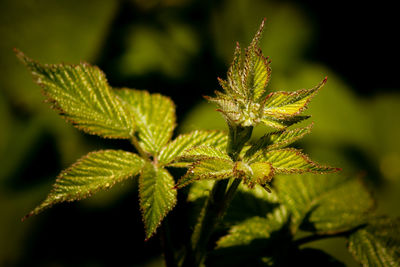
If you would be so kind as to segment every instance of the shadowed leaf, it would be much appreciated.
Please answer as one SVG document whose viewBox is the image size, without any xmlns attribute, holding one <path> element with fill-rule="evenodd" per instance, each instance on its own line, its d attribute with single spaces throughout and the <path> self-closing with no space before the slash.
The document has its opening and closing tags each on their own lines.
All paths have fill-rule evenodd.
<svg viewBox="0 0 400 267">
<path fill-rule="evenodd" d="M 349 237 L 349 242 L 348 246 L 349 250 L 360 263 L 364 266 L 400 266 L 400 219 L 379 218 L 371 221 L 369 223 L 366 227 L 358 230 Z"/>
</svg>

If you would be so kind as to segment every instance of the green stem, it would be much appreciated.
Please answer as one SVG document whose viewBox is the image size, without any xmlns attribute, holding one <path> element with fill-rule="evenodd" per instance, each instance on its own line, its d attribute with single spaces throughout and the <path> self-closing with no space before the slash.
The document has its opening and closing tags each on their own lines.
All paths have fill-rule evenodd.
<svg viewBox="0 0 400 267">
<path fill-rule="evenodd" d="M 138 141 L 136 137 L 134 137 L 136 136 L 132 137 L 131 142 L 141 157 L 146 159 L 150 160 L 149 155 L 143 150 Z"/>
<path fill-rule="evenodd" d="M 182 266 L 189 267 L 195 267 L 201 265 L 207 252 L 209 241 L 217 224 L 221 221 L 226 211 L 230 204 L 237 189 L 241 182 L 241 179 L 234 179 L 228 189 L 229 180 L 224 180 L 216 181 L 202 210 L 198 223 L 195 227 L 191 241 L 191 246 L 188 250 L 187 254 Z M 251 136 L 253 127 L 243 127 L 229 124 L 229 134 L 227 152 L 233 161 L 235 161 L 239 158 L 240 152 Z"/>
</svg>

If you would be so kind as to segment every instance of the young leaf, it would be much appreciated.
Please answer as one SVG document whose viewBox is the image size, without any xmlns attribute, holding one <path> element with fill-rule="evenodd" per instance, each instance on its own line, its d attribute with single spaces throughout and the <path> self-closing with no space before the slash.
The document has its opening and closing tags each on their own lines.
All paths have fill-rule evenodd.
<svg viewBox="0 0 400 267">
<path fill-rule="evenodd" d="M 88 133 L 102 136 L 108 138 L 117 138 L 128 139 L 133 136 L 135 128 L 133 116 L 128 112 L 114 95 L 109 85 L 103 72 L 99 69 L 86 63 L 81 63 L 77 65 L 72 65 L 62 64 L 56 65 L 40 64 L 27 57 L 21 52 L 16 50 L 17 56 L 31 71 L 35 81 L 39 85 L 43 88 L 43 93 L 53 105 L 52 107 L 58 111 L 66 120 L 70 122 L 76 127 Z"/>
<path fill-rule="evenodd" d="M 173 141 L 166 145 L 160 152 L 158 160 L 159 164 L 166 165 L 172 162 L 176 158 L 182 155 L 186 151 L 194 147 L 202 145 L 203 146 L 212 146 L 221 149 L 225 149 L 227 141 L 227 137 L 225 133 L 218 131 L 196 131 L 186 134 L 180 135 Z"/>
<path fill-rule="evenodd" d="M 189 184 L 198 180 L 205 180 L 210 179 L 217 180 L 230 178 L 234 175 L 233 171 L 234 163 L 230 159 L 214 158 L 207 158 L 209 159 L 204 159 L 192 164 L 191 168 L 187 172 L 177 183 L 176 187 L 181 188 Z"/>
<path fill-rule="evenodd" d="M 338 232 L 347 230 L 357 226 L 365 222 L 369 213 L 374 206 L 374 202 L 369 193 L 358 179 L 347 179 L 341 176 L 335 175 L 320 176 L 306 175 L 300 176 L 286 176 L 276 177 L 274 184 L 281 202 L 286 206 L 291 213 L 292 225 L 292 231 L 295 232 L 300 225 L 303 230 L 325 233 Z"/>
<path fill-rule="evenodd" d="M 367 226 L 358 230 L 349 237 L 348 249 L 360 263 L 364 266 L 400 266 L 400 219 L 379 218 L 369 222 Z"/>
<path fill-rule="evenodd" d="M 307 115 L 295 115 L 295 116 L 283 118 L 277 118 L 269 116 L 265 116 L 259 120 L 267 126 L 282 130 L 292 125 L 300 122 L 309 118 L 311 117 Z"/>
<path fill-rule="evenodd" d="M 319 165 L 309 159 L 306 155 L 302 153 L 298 150 L 293 148 L 284 148 L 286 149 L 281 149 L 264 152 L 263 151 L 262 155 L 256 158 L 255 161 L 260 162 L 269 162 L 272 166 L 276 173 L 302 173 L 307 172 L 323 174 L 324 173 L 329 173 L 339 171 L 340 169 L 327 166 Z"/>
<path fill-rule="evenodd" d="M 223 151 L 217 148 L 209 146 L 203 146 L 198 146 L 187 150 L 183 152 L 181 156 L 177 158 L 175 162 L 169 166 L 178 167 L 188 167 L 194 162 L 199 161 L 204 159 L 217 158 L 221 159 L 230 160 L 230 157 Z"/>
<path fill-rule="evenodd" d="M 146 91 L 142 91 L 126 89 L 119 89 L 114 92 L 121 98 L 124 105 L 135 116 L 140 145 L 146 151 L 154 155 L 158 154 L 162 147 L 171 139 L 175 125 L 176 120 L 174 103 L 167 97 L 157 94 L 150 94 Z"/>
<path fill-rule="evenodd" d="M 120 150 L 104 150 L 102 151 L 92 152 L 78 160 L 78 161 L 59 175 L 53 187 L 53 189 L 43 203 L 42 203 L 26 216 L 25 218 L 39 213 L 57 203 L 68 201 L 68 202 L 83 199 L 90 196 L 101 189 L 111 188 L 114 184 L 132 177 L 139 173 L 145 162 L 135 154 Z"/>
<path fill-rule="evenodd" d="M 269 133 L 260 138 L 256 143 L 252 145 L 250 149 L 246 151 L 245 158 L 249 158 L 254 155 L 257 151 L 262 150 L 268 151 L 286 147 L 287 146 L 300 139 L 305 135 L 311 132 L 311 127 L 312 129 L 313 124 L 311 124 L 304 128 L 299 128 L 292 130 L 287 130 Z"/>
<path fill-rule="evenodd" d="M 263 113 L 265 117 L 284 118 L 293 116 L 298 115 L 305 109 L 312 98 L 318 91 L 321 87 L 325 85 L 327 78 L 325 78 L 320 84 L 315 87 L 311 89 L 305 89 L 292 92 L 274 92 L 269 95 L 266 99 L 264 105 Z"/>
<path fill-rule="evenodd" d="M 146 232 L 146 239 L 149 239 L 156 231 L 161 222 L 168 212 L 172 210 L 177 201 L 177 193 L 174 188 L 175 184 L 173 178 L 165 168 L 158 168 L 147 162 L 141 173 L 139 181 L 139 187 L 140 205 L 141 209 Z"/>
</svg>

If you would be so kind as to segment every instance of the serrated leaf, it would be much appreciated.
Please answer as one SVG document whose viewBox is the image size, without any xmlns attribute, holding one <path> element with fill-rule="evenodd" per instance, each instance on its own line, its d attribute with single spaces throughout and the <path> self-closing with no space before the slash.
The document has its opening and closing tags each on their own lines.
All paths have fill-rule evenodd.
<svg viewBox="0 0 400 267">
<path fill-rule="evenodd" d="M 339 168 L 335 168 L 327 166 L 320 165 L 310 160 L 306 155 L 302 153 L 298 150 L 293 148 L 286 148 L 264 152 L 253 161 L 262 162 L 269 162 L 272 166 L 276 173 L 302 173 L 307 172 L 323 174 L 324 173 L 330 173 L 335 172 L 340 170 Z"/>
<path fill-rule="evenodd" d="M 211 146 L 222 150 L 226 148 L 227 139 L 227 135 L 225 133 L 218 131 L 195 131 L 190 133 L 186 134 L 179 135 L 176 139 L 165 146 L 160 152 L 158 160 L 159 164 L 165 165 L 170 163 L 176 158 L 182 155 L 185 151 L 197 146 Z"/>
<path fill-rule="evenodd" d="M 217 148 L 209 146 L 203 146 L 198 146 L 187 150 L 183 152 L 181 156 L 179 156 L 173 164 L 172 166 L 177 167 L 177 166 L 182 167 L 188 167 L 193 163 L 204 159 L 217 158 L 221 159 L 230 160 L 230 157 L 223 151 Z"/>
<path fill-rule="evenodd" d="M 298 116 L 294 116 L 285 118 L 278 118 L 270 116 L 265 116 L 260 119 L 261 122 L 267 126 L 272 127 L 278 129 L 284 129 L 290 126 L 300 122 L 307 119 L 311 117 L 311 116 L 304 115 L 306 116 L 300 115 L 296 115 Z"/>
<path fill-rule="evenodd" d="M 270 213 L 265 217 L 253 217 L 246 220 L 234 226 L 230 229 L 228 234 L 219 239 L 217 243 L 217 248 L 222 248 L 227 247 L 249 245 L 253 240 L 258 239 L 266 239 L 270 237 L 272 232 L 279 230 L 286 222 L 288 218 L 288 212 L 284 206 L 280 206 Z"/>
<path fill-rule="evenodd" d="M 369 223 L 366 227 L 358 230 L 349 237 L 348 249 L 363 266 L 400 266 L 400 219 L 379 218 L 371 221 Z"/>
<path fill-rule="evenodd" d="M 249 158 L 255 154 L 258 150 L 264 150 L 268 151 L 285 147 L 300 139 L 305 135 L 311 132 L 311 127 L 312 129 L 313 123 L 308 126 L 303 128 L 299 128 L 292 130 L 287 130 L 269 133 L 263 136 L 246 151 L 245 158 Z"/>
<path fill-rule="evenodd" d="M 117 138 L 128 139 L 133 136 L 135 128 L 134 118 L 121 104 L 119 100 L 115 97 L 109 85 L 103 72 L 98 68 L 85 63 L 81 63 L 76 65 L 60 64 L 56 65 L 40 64 L 27 57 L 21 52 L 16 50 L 17 56 L 32 72 L 35 82 L 43 88 L 43 93 L 53 105 L 51 106 L 58 111 L 66 120 L 70 122 L 76 127 L 88 133 L 102 136 L 108 138 Z"/>
<path fill-rule="evenodd" d="M 176 187 L 181 188 L 189 184 L 198 180 L 206 180 L 210 179 L 215 180 L 225 179 L 233 177 L 234 173 L 233 172 L 234 163 L 230 159 L 212 158 L 207 158 L 209 159 L 204 159 L 193 164 L 187 172 L 177 183 Z"/>
<path fill-rule="evenodd" d="M 264 105 L 264 116 L 268 117 L 281 118 L 291 117 L 299 114 L 305 109 L 312 98 L 318 91 L 325 84 L 327 79 L 325 78 L 320 84 L 315 87 L 311 89 L 305 89 L 292 92 L 274 92 L 269 95 L 266 99 Z"/>
<path fill-rule="evenodd" d="M 295 232 L 299 226 L 304 230 L 322 233 L 328 233 L 344 231 L 352 228 L 364 223 L 367 218 L 369 213 L 374 206 L 374 202 L 369 193 L 358 179 L 349 179 L 336 175 L 317 176 L 313 175 L 302 175 L 300 176 L 286 176 L 276 177 L 274 184 L 280 200 L 288 209 L 291 213 L 292 225 L 292 231 Z"/>
<path fill-rule="evenodd" d="M 62 172 L 58 177 L 54 185 L 52 190 L 44 202 L 42 203 L 26 216 L 34 215 L 55 204 L 67 201 L 69 202 L 86 198 L 98 191 L 102 189 L 106 189 L 111 187 L 117 183 L 132 177 L 139 173 L 145 162 L 140 157 L 132 153 L 120 150 L 104 150 L 102 151 L 92 152 L 83 157 L 70 167 Z"/>
<path fill-rule="evenodd" d="M 287 255 L 291 240 L 291 237 L 287 227 L 288 220 L 287 213 L 284 206 L 279 206 L 269 213 L 267 217 L 252 217 L 234 226 L 229 230 L 228 234 L 222 237 L 217 243 L 217 249 L 212 252 L 209 256 L 210 266 L 277 266 L 281 262 L 279 258 L 283 255 Z M 265 264 L 264 258 L 269 258 L 269 264 Z"/>
<path fill-rule="evenodd" d="M 168 143 L 172 136 L 175 125 L 176 118 L 175 113 L 175 106 L 170 98 L 157 94 L 150 94 L 146 91 L 133 90 L 129 89 L 119 89 L 114 92 L 119 96 L 126 107 L 134 114 L 137 125 L 138 136 L 139 138 L 139 143 L 144 150 L 154 155 L 158 154 L 162 147 Z"/>
<path fill-rule="evenodd" d="M 175 183 L 173 178 L 165 168 L 158 168 L 147 162 L 141 173 L 139 181 L 139 189 L 140 205 L 141 209 L 146 232 L 146 239 L 148 239 L 153 235 L 154 235 L 157 229 L 168 212 L 172 210 L 177 201 L 177 191 L 174 189 Z"/>
</svg>

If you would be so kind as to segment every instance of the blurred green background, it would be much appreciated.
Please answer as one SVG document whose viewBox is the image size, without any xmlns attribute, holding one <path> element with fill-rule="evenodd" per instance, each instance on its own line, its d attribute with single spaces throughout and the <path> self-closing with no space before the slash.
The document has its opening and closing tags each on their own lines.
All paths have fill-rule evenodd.
<svg viewBox="0 0 400 267">
<path fill-rule="evenodd" d="M 58 206 L 21 224 L 20 219 L 45 197 L 58 172 L 89 151 L 102 148 L 116 148 L 131 149 L 128 143 L 85 135 L 66 123 L 44 103 L 39 87 L 34 84 L 28 72 L 16 58 L 11 48 L 17 47 L 31 57 L 45 63 L 76 63 L 82 60 L 101 66 L 112 86 L 144 89 L 170 96 L 176 103 L 180 132 L 198 128 L 213 129 L 224 129 L 224 122 L 213 106 L 203 102 L 202 95 L 212 94 L 218 87 L 216 76 L 224 77 L 231 59 L 236 40 L 246 47 L 263 18 L 267 18 L 265 33 L 261 43 L 264 54 L 271 57 L 273 71 L 270 90 L 294 90 L 312 87 L 328 75 L 328 83 L 315 98 L 307 112 L 315 123 L 312 134 L 300 144 L 315 160 L 343 168 L 343 175 L 362 177 L 377 199 L 379 213 L 400 216 L 400 93 L 397 79 L 399 58 L 395 7 L 388 1 L 360 5 L 343 1 L 323 1 L 317 4 L 310 1 L 234 0 L 133 0 L 127 1 L 83 0 L 28 0 L 24 1 L 0 0 L 0 266 L 158 266 L 162 263 L 158 239 L 154 238 L 145 243 L 139 211 L 134 180 L 82 202 Z M 345 250 L 343 239 L 317 243 L 310 245 L 322 248 L 348 265 L 355 265 Z M 256 135 L 261 135 L 264 129 L 256 129 Z"/>
</svg>

